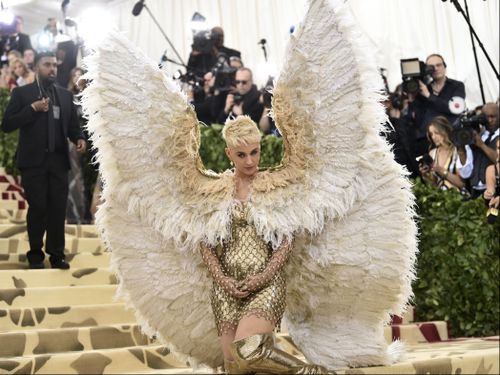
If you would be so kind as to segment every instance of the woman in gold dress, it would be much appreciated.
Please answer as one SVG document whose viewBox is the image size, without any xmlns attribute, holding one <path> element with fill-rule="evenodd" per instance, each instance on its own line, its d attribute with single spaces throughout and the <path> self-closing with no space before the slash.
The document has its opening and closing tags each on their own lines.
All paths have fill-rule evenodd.
<svg viewBox="0 0 500 375">
<path fill-rule="evenodd" d="M 292 244 L 285 240 L 276 250 L 259 236 L 254 225 L 248 221 L 248 213 L 252 208 L 252 182 L 258 173 L 258 166 L 260 158 L 260 133 L 255 123 L 246 115 L 227 122 L 223 131 L 223 136 L 227 145 L 226 154 L 234 166 L 234 203 L 232 211 L 231 239 L 215 248 L 202 244 L 201 249 L 203 259 L 214 279 L 211 298 L 212 307 L 224 357 L 225 368 L 228 373 L 242 373 L 257 372 L 315 374 L 329 373 L 322 366 L 308 365 L 294 357 L 274 347 L 273 330 L 279 327 L 285 309 L 286 289 L 286 282 L 283 268 L 292 249 Z"/>
</svg>

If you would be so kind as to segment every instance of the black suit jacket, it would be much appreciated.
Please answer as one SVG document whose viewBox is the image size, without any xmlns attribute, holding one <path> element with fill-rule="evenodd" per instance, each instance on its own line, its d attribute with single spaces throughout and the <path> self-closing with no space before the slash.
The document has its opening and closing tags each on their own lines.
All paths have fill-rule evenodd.
<svg viewBox="0 0 500 375">
<path fill-rule="evenodd" d="M 428 89 L 431 94 L 428 99 L 419 94 L 413 103 L 409 103 L 408 114 L 409 120 L 414 122 L 416 126 L 416 139 L 426 138 L 427 126 L 436 116 L 445 116 L 451 124 L 460 116 L 457 114 L 453 114 L 449 108 L 449 102 L 453 97 L 457 96 L 465 99 L 466 96 L 463 82 L 447 78 L 444 86 L 438 96 L 434 95 L 432 92 L 432 87 L 428 84 Z"/>
<path fill-rule="evenodd" d="M 0 52 L 3 51 L 8 40 L 9 44 L 9 48 L 7 52 L 13 50 L 18 50 L 21 54 L 27 49 L 32 49 L 32 46 L 29 34 L 20 33 L 6 36 L 0 38 Z"/>
<path fill-rule="evenodd" d="M 240 51 L 223 46 L 222 45 L 219 49 L 219 52 L 225 53 L 228 57 L 237 57 L 241 59 L 241 55 Z"/>
<path fill-rule="evenodd" d="M 10 101 L 7 105 L 1 127 L 4 132 L 11 132 L 19 128 L 19 134 L 16 159 L 18 168 L 24 168 L 37 167 L 41 165 L 45 159 L 47 153 L 48 133 L 48 122 L 49 116 L 53 116 L 52 107 L 46 112 L 36 112 L 32 109 L 31 104 L 40 98 L 40 93 L 37 83 L 36 82 L 21 87 L 15 88 L 12 92 Z M 69 91 L 60 87 L 56 86 L 56 90 L 60 106 L 60 116 L 63 134 L 65 139 L 69 138 L 72 142 L 76 143 L 78 139 L 83 139 L 85 138 L 79 124 L 75 105 L 73 101 L 73 94 Z M 66 148 L 66 154 L 68 157 L 68 151 Z"/>
</svg>

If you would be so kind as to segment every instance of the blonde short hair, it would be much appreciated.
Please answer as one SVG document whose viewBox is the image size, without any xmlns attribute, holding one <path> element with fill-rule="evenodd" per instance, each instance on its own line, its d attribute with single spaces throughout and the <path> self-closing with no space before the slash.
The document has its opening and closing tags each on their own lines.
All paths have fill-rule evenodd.
<svg viewBox="0 0 500 375">
<path fill-rule="evenodd" d="M 255 122 L 248 116 L 239 116 L 234 119 L 227 120 L 223 129 L 222 132 L 223 139 L 225 140 L 226 144 L 229 148 L 233 148 L 239 145 L 246 145 L 254 143 L 260 143 L 261 138 L 261 134 Z"/>
</svg>

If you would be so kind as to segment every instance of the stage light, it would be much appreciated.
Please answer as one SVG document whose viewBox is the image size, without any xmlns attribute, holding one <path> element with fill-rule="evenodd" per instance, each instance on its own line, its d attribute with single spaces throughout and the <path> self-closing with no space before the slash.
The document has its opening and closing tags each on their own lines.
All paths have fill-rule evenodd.
<svg viewBox="0 0 500 375">
<path fill-rule="evenodd" d="M 200 31 L 208 30 L 208 28 L 209 28 L 207 24 L 206 19 L 204 16 L 197 12 L 195 12 L 192 17 L 191 21 L 190 22 L 190 28 L 193 32 L 194 35 Z"/>
<path fill-rule="evenodd" d="M 111 20 L 111 15 L 104 8 L 98 7 L 93 7 L 85 10 L 81 15 L 78 23 L 79 27 L 79 31 L 87 46 L 92 46 L 99 43 L 113 27 Z"/>
<path fill-rule="evenodd" d="M 12 25 L 14 22 L 15 17 L 13 13 L 7 9 L 3 9 L 3 7 L 0 11 L 0 23 L 7 26 Z"/>
<path fill-rule="evenodd" d="M 51 44 L 52 40 L 51 35 L 46 32 L 43 32 L 39 34 L 37 40 L 38 45 L 37 49 L 41 51 L 46 51 L 50 49 Z"/>
</svg>

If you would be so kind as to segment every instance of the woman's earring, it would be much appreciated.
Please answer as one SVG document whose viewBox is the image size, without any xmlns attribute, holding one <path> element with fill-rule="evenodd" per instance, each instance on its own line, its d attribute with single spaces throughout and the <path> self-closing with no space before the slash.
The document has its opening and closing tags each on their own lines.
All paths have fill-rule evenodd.
<svg viewBox="0 0 500 375">
<path fill-rule="evenodd" d="M 230 165 L 233 166 L 234 166 L 234 164 L 232 160 L 230 158 Z"/>
</svg>

